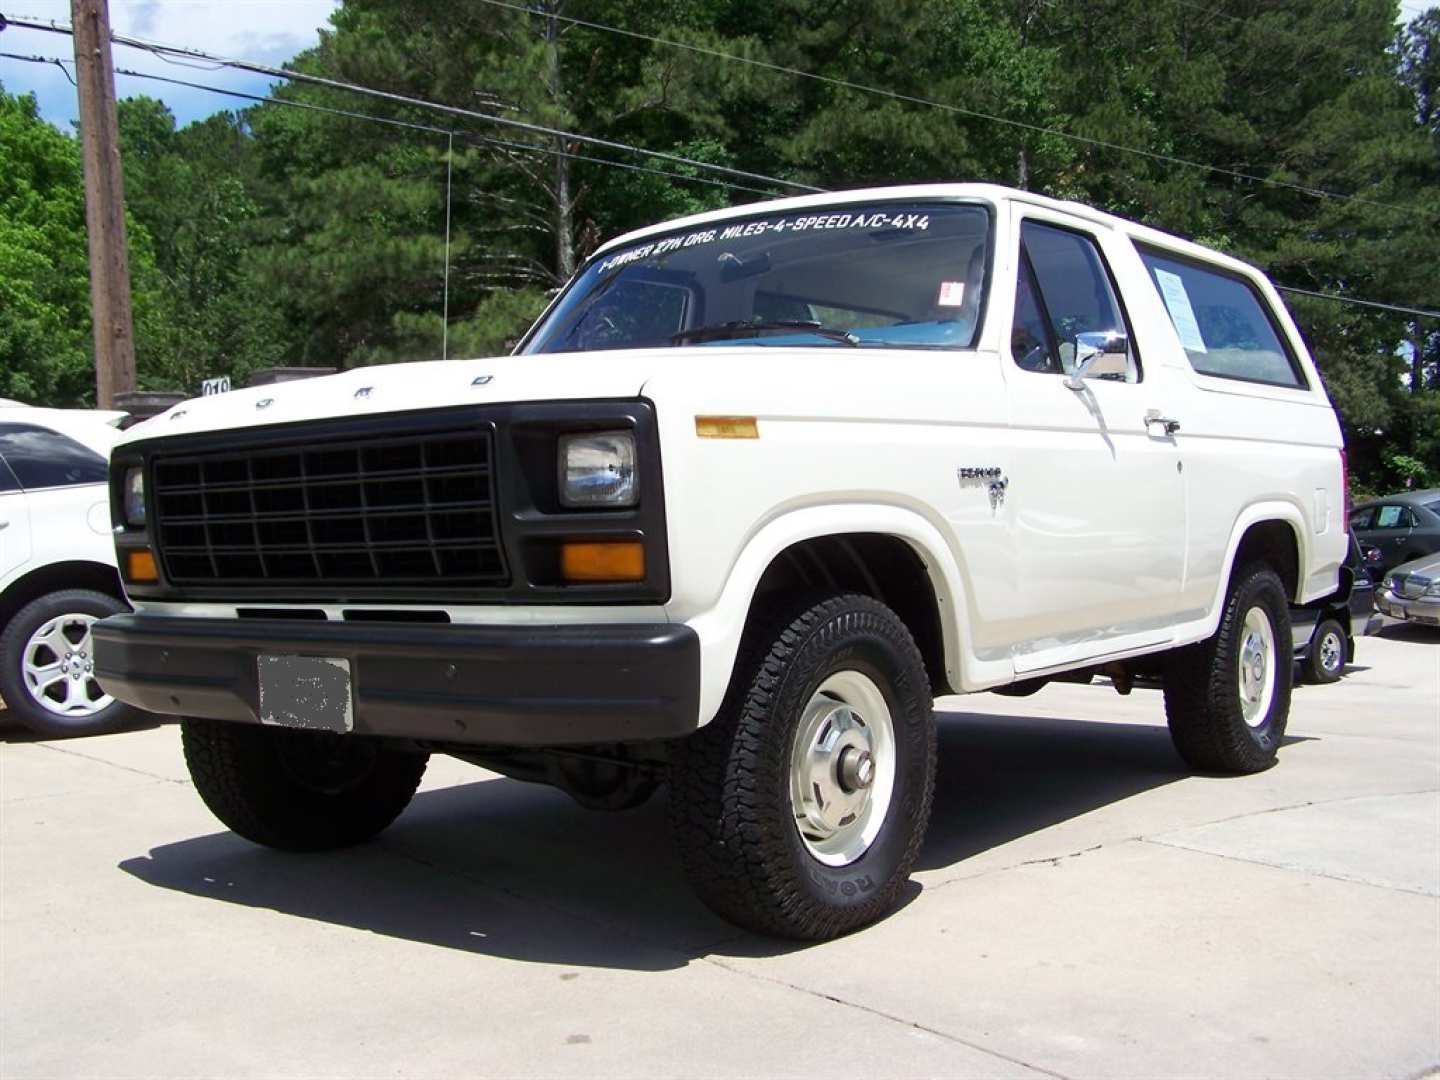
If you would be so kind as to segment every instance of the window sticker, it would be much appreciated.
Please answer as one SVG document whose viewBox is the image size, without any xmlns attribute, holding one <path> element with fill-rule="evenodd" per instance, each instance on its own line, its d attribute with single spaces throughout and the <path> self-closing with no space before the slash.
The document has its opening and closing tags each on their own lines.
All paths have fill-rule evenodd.
<svg viewBox="0 0 1440 1080">
<path fill-rule="evenodd" d="M 945 281 L 941 283 L 936 306 L 945 307 L 963 307 L 965 291 L 965 282 Z"/>
<path fill-rule="evenodd" d="M 1190 299 L 1180 276 L 1155 267 L 1153 272 L 1163 299 L 1183 347 L 1190 352 L 1206 353 L 1207 349 L 1196 318 Z"/>
</svg>

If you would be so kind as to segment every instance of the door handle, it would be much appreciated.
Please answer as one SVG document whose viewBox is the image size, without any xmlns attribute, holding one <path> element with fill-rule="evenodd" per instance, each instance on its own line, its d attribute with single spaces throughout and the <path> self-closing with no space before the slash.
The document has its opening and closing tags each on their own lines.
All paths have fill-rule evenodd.
<svg viewBox="0 0 1440 1080">
<path fill-rule="evenodd" d="M 0 531 L 2 531 L 9 526 L 10 522 L 7 520 L 0 520 Z"/>
<path fill-rule="evenodd" d="M 1179 431 L 1181 426 L 1178 420 L 1161 416 L 1156 413 L 1149 413 L 1145 419 L 1147 428 L 1151 425 L 1159 425 L 1167 436 L 1172 435 Z"/>
</svg>

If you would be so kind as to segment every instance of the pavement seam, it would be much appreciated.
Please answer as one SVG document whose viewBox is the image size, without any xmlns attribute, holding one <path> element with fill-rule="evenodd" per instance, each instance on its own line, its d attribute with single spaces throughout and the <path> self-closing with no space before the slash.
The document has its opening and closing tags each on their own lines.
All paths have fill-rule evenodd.
<svg viewBox="0 0 1440 1080">
<path fill-rule="evenodd" d="M 875 1008 L 783 979 L 734 967 L 712 956 L 702 956 L 700 961 L 735 975 L 776 985 L 920 1031 L 1037 1073 L 1060 1080 L 1071 1080 L 1066 1075 L 988 1047 L 946 1031 Z"/>
<path fill-rule="evenodd" d="M 1427 788 L 1397 792 L 1379 792 L 1312 800 L 1294 804 L 1246 812 L 1218 819 L 1182 826 L 1160 833 L 1147 835 L 1139 834 L 1119 837 L 1080 849 L 1051 856 L 1039 857 L 980 870 L 973 873 L 962 873 L 927 886 L 927 891 L 937 891 L 957 883 L 977 880 L 983 877 L 1025 867 L 1045 864 L 1058 865 L 1061 861 L 1126 843 L 1150 841 L 1181 850 L 1182 845 L 1167 843 L 1159 838 L 1181 832 L 1279 812 L 1365 799 L 1400 797 L 1423 794 L 1440 794 L 1440 789 Z M 1352 879 L 1336 878 L 1347 882 Z M 1273 865 L 1266 862 L 1257 865 Z"/>
<path fill-rule="evenodd" d="M 1440 899 L 1435 893 L 1394 885 L 1388 885 L 1311 869 L 1220 852 L 1157 839 L 1141 837 L 1138 842 L 1167 847 L 1172 850 L 1184 851 L 1271 869 L 1371 888 L 1434 899 Z"/>
<path fill-rule="evenodd" d="M 1388 792 L 1372 792 L 1322 799 L 1315 799 L 1293 804 L 1260 810 L 1244 812 L 1192 825 L 1182 826 L 1152 836 L 1164 836 L 1183 831 L 1227 823 L 1248 818 L 1310 807 L 1329 805 L 1366 799 L 1402 797 L 1425 794 L 1440 794 L 1440 789 L 1434 788 Z M 1135 839 L 1150 839 L 1146 836 L 1139 836 Z"/>
<path fill-rule="evenodd" d="M 927 1033 L 986 1055 L 1059 1080 L 1071 1080 L 1063 1074 L 1030 1063 L 947 1032 L 868 1006 L 767 975 L 738 968 L 708 954 L 726 944 L 749 939 L 747 934 L 728 934 L 714 941 L 697 945 L 693 949 L 657 940 L 635 933 L 628 927 L 566 908 L 540 898 L 500 886 L 451 867 L 442 865 L 391 844 L 381 843 L 378 848 L 412 863 L 458 879 L 482 890 L 501 895 L 509 899 L 540 905 L 561 916 L 612 932 L 617 932 L 646 947 L 677 955 L 687 962 L 693 960 L 713 966 L 730 974 L 772 984 L 872 1015 L 881 1019 Z"/>
<path fill-rule="evenodd" d="M 187 779 L 177 779 L 160 775 L 144 770 L 121 764 L 96 756 L 65 748 L 44 742 L 36 742 L 29 745 L 43 749 L 80 758 L 112 767 L 116 769 L 148 777 L 163 782 L 184 786 L 189 786 L 191 782 Z"/>
<path fill-rule="evenodd" d="M 108 794 L 114 792 L 129 792 L 147 789 L 162 783 L 170 782 L 163 779 L 150 777 L 146 782 L 136 782 L 131 786 L 116 788 L 109 788 L 104 792 L 97 792 L 92 789 L 79 789 L 43 795 L 22 796 L 0 799 L 0 806 L 15 806 L 28 805 L 40 802 L 68 798 L 91 796 L 98 794 Z"/>
</svg>

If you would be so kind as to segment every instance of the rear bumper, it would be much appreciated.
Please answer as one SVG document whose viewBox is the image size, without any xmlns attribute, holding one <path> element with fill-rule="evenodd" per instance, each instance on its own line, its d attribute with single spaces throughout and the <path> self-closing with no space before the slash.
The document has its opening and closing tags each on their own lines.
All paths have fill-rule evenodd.
<svg viewBox="0 0 1440 1080">
<path fill-rule="evenodd" d="M 96 678 L 115 697 L 148 711 L 258 724 L 260 655 L 344 658 L 350 665 L 355 733 L 451 743 L 530 746 L 639 741 L 680 737 L 696 730 L 700 676 L 699 639 L 689 627 L 669 624 L 621 624 L 536 627 L 234 619 L 194 619 L 126 614 L 95 624 Z"/>
</svg>

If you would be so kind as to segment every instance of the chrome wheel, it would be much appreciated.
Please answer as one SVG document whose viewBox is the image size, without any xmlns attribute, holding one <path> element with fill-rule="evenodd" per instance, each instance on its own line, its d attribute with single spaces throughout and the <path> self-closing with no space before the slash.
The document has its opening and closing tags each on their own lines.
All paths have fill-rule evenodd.
<svg viewBox="0 0 1440 1080">
<path fill-rule="evenodd" d="M 93 675 L 94 655 L 91 629 L 98 617 L 80 612 L 58 616 L 43 623 L 31 636 L 24 647 L 21 666 L 24 685 L 35 702 L 50 713 L 69 718 L 84 718 L 92 716 L 112 704 L 114 699 L 103 691 Z"/>
<path fill-rule="evenodd" d="M 1275 634 L 1269 617 L 1263 607 L 1254 606 L 1247 611 L 1243 624 L 1238 663 L 1240 705 L 1246 724 L 1253 728 L 1260 728 L 1266 721 L 1274 694 L 1275 682 Z"/>
<path fill-rule="evenodd" d="M 1333 675 L 1339 674 L 1344 665 L 1344 644 L 1339 634 L 1334 631 L 1327 631 L 1316 644 L 1320 666 L 1326 674 Z"/>
<path fill-rule="evenodd" d="M 854 862 L 866 852 L 880 831 L 891 803 L 895 784 L 895 737 L 890 710 L 879 687 L 867 676 L 856 671 L 843 671 L 827 677 L 804 708 L 792 747 L 790 773 L 791 804 L 797 829 L 809 854 L 828 866 L 842 866 Z"/>
</svg>

